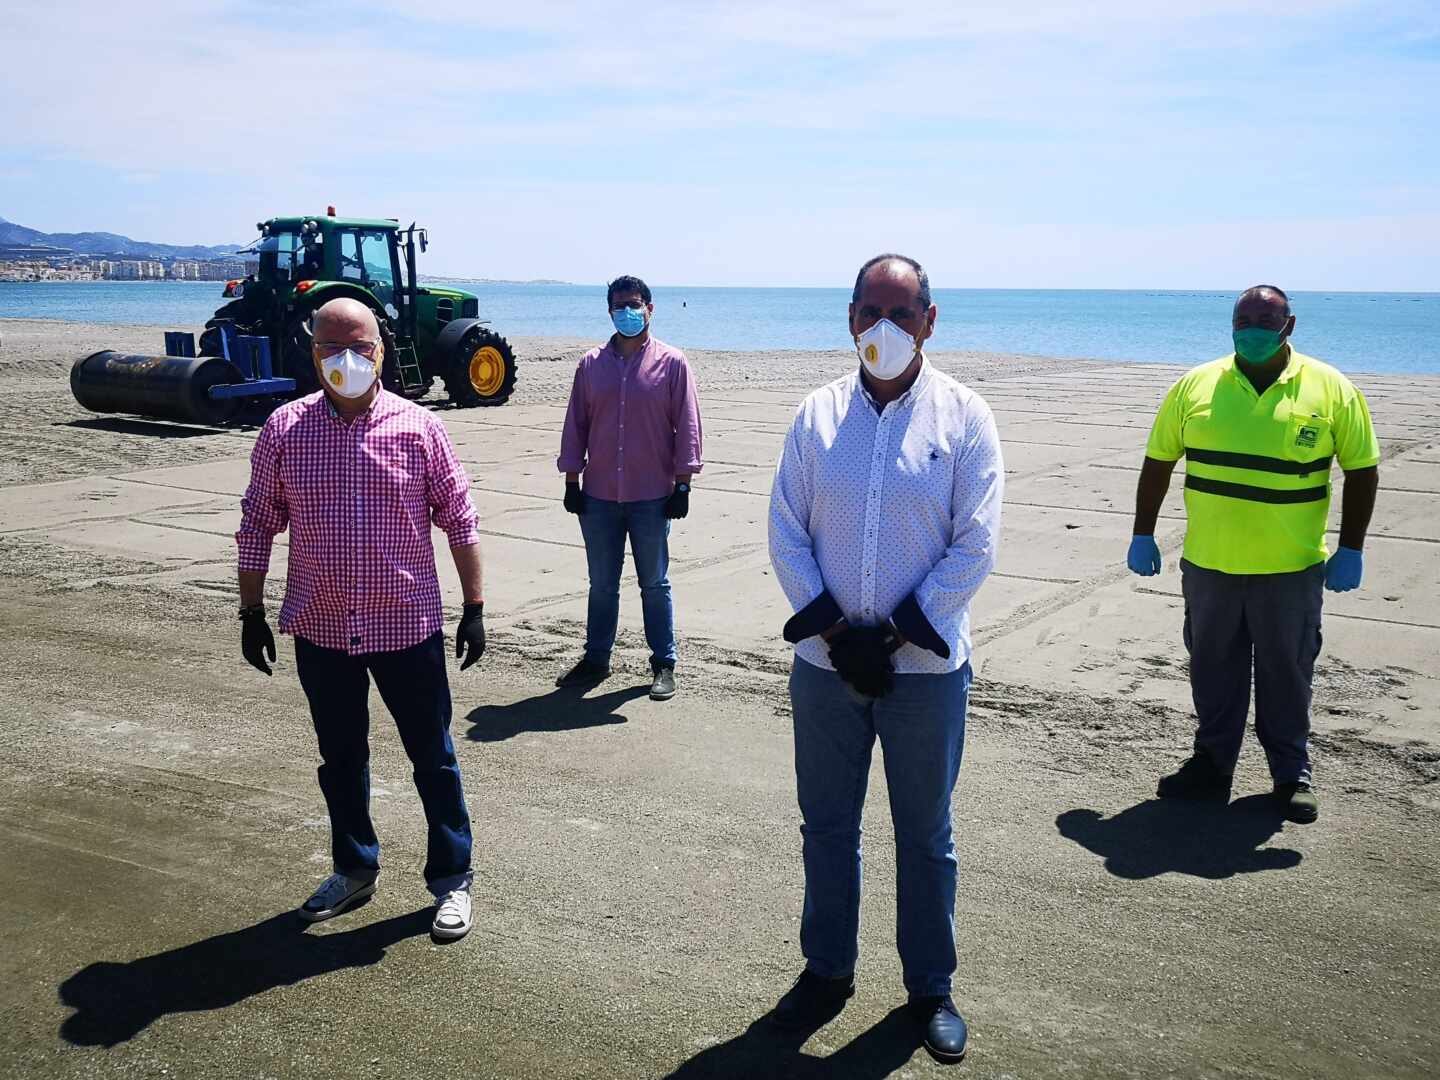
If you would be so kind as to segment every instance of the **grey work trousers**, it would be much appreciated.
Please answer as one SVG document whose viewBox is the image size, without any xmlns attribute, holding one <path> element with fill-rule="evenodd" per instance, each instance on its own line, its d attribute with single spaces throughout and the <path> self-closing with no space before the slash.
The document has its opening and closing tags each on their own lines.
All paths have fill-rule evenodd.
<svg viewBox="0 0 1440 1080">
<path fill-rule="evenodd" d="M 1255 690 L 1256 733 L 1276 784 L 1311 780 L 1308 745 L 1314 664 L 1322 646 L 1321 617 L 1323 598 L 1324 562 L 1294 573 L 1236 575 L 1205 569 L 1182 559 L 1182 588 L 1185 604 L 1184 641 L 1190 656 L 1190 679 L 1198 723 L 1194 751 L 1207 754 L 1222 773 L 1232 775 L 1241 750 L 1249 707 L 1252 670 Z"/>
</svg>

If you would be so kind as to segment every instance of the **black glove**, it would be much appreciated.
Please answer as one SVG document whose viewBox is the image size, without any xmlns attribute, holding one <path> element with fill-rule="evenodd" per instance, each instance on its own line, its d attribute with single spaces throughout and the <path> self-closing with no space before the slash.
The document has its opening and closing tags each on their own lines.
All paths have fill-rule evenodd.
<svg viewBox="0 0 1440 1080">
<path fill-rule="evenodd" d="M 266 662 L 266 654 L 270 663 L 276 662 L 276 648 L 273 634 L 266 620 L 266 614 L 264 606 L 258 606 L 241 609 L 239 617 L 242 623 L 242 655 L 247 662 L 266 675 L 271 675 L 272 671 Z"/>
<path fill-rule="evenodd" d="M 830 659 L 840 677 L 858 692 L 868 697 L 877 698 L 887 695 L 894 688 L 894 668 L 892 655 L 899 647 L 899 641 L 889 624 L 878 626 L 848 626 L 830 639 L 829 646 Z"/>
<path fill-rule="evenodd" d="M 580 515 L 584 512 L 585 497 L 578 482 L 571 482 L 567 481 L 563 502 L 565 510 L 573 514 Z"/>
<path fill-rule="evenodd" d="M 817 634 L 822 633 L 843 620 L 844 616 L 839 606 L 827 589 L 790 618 L 784 625 L 783 636 L 786 642 L 793 644 Z"/>
<path fill-rule="evenodd" d="M 486 645 L 486 637 L 483 622 L 483 602 L 468 603 L 464 604 L 463 612 L 456 634 L 456 658 L 466 657 L 459 668 L 463 671 L 478 661 L 485 651 Z"/>
<path fill-rule="evenodd" d="M 690 488 L 688 484 L 678 483 L 665 503 L 665 514 L 668 519 L 684 519 L 688 513 Z"/>
<path fill-rule="evenodd" d="M 951 653 L 948 645 L 938 633 L 925 615 L 913 592 L 897 607 L 890 620 L 893 626 L 905 640 L 933 653 L 942 659 L 948 659 Z"/>
</svg>

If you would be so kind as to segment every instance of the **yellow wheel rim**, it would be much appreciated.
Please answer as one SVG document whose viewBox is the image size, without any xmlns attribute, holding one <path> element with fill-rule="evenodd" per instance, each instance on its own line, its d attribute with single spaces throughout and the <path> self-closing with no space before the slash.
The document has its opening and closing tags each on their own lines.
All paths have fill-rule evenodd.
<svg viewBox="0 0 1440 1080">
<path fill-rule="evenodd" d="M 498 350 L 492 346 L 485 346 L 475 351 L 469 362 L 469 380 L 476 393 L 482 396 L 492 396 L 499 392 L 504 382 L 505 370 L 505 360 Z"/>
</svg>

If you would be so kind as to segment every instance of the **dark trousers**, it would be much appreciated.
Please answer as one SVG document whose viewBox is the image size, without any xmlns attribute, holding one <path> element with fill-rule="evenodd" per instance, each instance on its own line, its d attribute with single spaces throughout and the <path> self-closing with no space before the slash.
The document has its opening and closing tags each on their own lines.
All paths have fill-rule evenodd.
<svg viewBox="0 0 1440 1080">
<path fill-rule="evenodd" d="M 1311 779 L 1308 749 L 1313 671 L 1322 644 L 1323 562 L 1299 572 L 1257 575 L 1232 575 L 1202 568 L 1182 560 L 1182 588 L 1185 605 L 1184 641 L 1189 652 L 1192 693 L 1197 714 L 1196 753 L 1206 753 L 1223 773 L 1233 774 L 1244 738 L 1253 670 L 1257 738 L 1265 751 L 1273 779 L 1279 784 Z"/>
<path fill-rule="evenodd" d="M 335 871 L 357 879 L 372 879 L 378 874 L 380 846 L 369 813 L 368 695 L 371 675 L 394 721 L 409 759 L 428 825 L 428 848 L 424 876 L 430 891 L 437 896 L 469 885 L 471 874 L 471 826 L 450 731 L 451 711 L 443 633 L 439 632 L 407 649 L 354 656 L 320 647 L 302 638 L 295 639 L 297 673 L 310 705 L 322 763 L 318 772 L 332 827 L 332 854 Z"/>
</svg>

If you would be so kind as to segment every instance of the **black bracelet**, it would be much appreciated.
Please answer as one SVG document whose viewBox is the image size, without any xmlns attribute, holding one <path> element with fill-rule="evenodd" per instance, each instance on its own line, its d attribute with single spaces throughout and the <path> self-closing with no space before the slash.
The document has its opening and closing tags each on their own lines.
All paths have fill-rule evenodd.
<svg viewBox="0 0 1440 1080">
<path fill-rule="evenodd" d="M 266 610 L 263 603 L 253 605 L 243 606 L 239 609 L 238 618 L 243 621 L 248 618 L 258 615 L 262 617 L 266 614 Z"/>
</svg>

